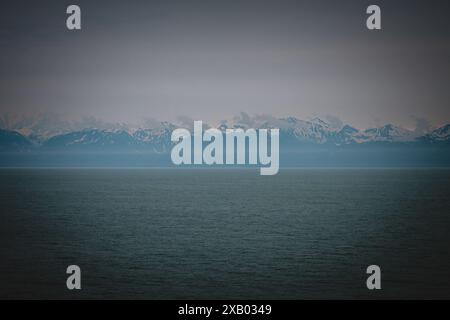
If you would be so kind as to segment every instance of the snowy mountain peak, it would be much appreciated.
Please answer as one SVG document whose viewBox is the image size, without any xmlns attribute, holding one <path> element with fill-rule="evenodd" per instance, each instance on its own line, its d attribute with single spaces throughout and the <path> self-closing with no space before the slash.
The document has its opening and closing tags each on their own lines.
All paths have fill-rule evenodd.
<svg viewBox="0 0 450 320">
<path fill-rule="evenodd" d="M 80 122 L 66 122 L 60 119 L 48 116 L 41 118 L 32 117 L 14 118 L 7 116 L 0 117 L 0 123 L 8 132 L 4 132 L 2 144 L 9 145 L 20 143 L 25 146 L 64 147 L 102 147 L 137 147 L 158 152 L 167 152 L 172 146 L 171 137 L 172 131 L 180 126 L 166 121 L 148 120 L 139 125 L 128 125 L 124 123 L 108 124 L 90 117 Z M 310 120 L 304 120 L 293 117 L 277 118 L 265 115 L 249 116 L 245 112 L 229 121 L 221 121 L 217 128 L 223 131 L 230 128 L 280 129 L 280 141 L 285 145 L 295 145 L 300 143 L 317 144 L 345 145 L 352 144 L 403 142 L 419 142 L 426 143 L 450 141 L 450 124 L 440 127 L 425 135 L 420 135 L 416 132 L 390 124 L 364 130 L 360 130 L 348 124 L 333 125 L 317 117 Z M 205 129 L 209 127 L 205 122 Z"/>
<path fill-rule="evenodd" d="M 418 140 L 422 141 L 435 142 L 450 142 L 450 124 L 449 124 L 442 126 L 434 130 L 430 133 L 418 138 Z"/>
<path fill-rule="evenodd" d="M 351 134 L 349 135 L 356 133 L 360 132 L 359 131 L 359 130 L 351 126 L 346 124 L 342 128 L 339 132 L 345 134 Z"/>
<path fill-rule="evenodd" d="M 400 142 L 413 141 L 418 136 L 412 131 L 396 126 L 392 124 L 388 124 L 381 127 L 366 129 L 363 134 L 367 137 L 367 140 L 378 141 L 395 141 Z"/>
<path fill-rule="evenodd" d="M 317 117 L 316 117 L 309 121 L 312 123 L 323 127 L 329 128 L 330 126 L 331 125 L 327 122 Z"/>
</svg>

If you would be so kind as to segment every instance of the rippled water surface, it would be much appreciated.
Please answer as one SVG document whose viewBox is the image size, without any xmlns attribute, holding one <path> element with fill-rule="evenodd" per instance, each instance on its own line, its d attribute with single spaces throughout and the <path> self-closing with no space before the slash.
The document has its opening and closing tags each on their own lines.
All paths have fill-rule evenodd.
<svg viewBox="0 0 450 320">
<path fill-rule="evenodd" d="M 4 169 L 0 171 L 0 298 L 145 298 L 149 299 L 178 298 L 267 298 L 271 299 L 324 298 L 450 298 L 450 170 L 426 169 L 282 169 L 277 176 L 260 176 L 258 170 L 110 169 Z M 382 270 L 382 290 L 374 292 L 366 289 L 366 266 L 378 264 Z M 82 291 L 66 290 L 66 267 L 71 264 L 80 265 L 82 272 Z"/>
</svg>

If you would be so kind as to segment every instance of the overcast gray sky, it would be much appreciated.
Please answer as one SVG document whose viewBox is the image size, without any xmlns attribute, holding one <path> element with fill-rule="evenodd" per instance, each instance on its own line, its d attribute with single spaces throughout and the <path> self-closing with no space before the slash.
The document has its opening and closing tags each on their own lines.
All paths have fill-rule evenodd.
<svg viewBox="0 0 450 320">
<path fill-rule="evenodd" d="M 37 1 L 5 0 L 0 11 L 0 112 L 41 112 L 50 111 L 69 116 L 91 115 L 107 121 L 135 122 L 147 117 L 170 121 L 181 115 L 214 123 L 232 117 L 242 111 L 252 114 L 269 114 L 275 116 L 295 116 L 301 118 L 332 115 L 361 128 L 390 122 L 413 128 L 417 118 L 427 119 L 436 125 L 450 122 L 450 36 L 450 1 L 323 1 L 241 0 L 169 1 Z M 66 7 L 70 4 L 79 4 L 82 11 L 82 31 L 68 31 L 65 25 Z M 382 31 L 370 31 L 365 28 L 366 9 L 369 4 L 378 4 L 382 10 Z"/>
</svg>

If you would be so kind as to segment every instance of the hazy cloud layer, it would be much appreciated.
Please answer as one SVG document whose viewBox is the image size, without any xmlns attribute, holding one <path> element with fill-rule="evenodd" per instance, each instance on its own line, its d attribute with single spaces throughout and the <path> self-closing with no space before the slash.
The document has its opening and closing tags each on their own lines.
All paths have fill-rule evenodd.
<svg viewBox="0 0 450 320">
<path fill-rule="evenodd" d="M 107 122 L 136 123 L 146 119 L 180 120 L 180 116 L 216 124 L 241 112 L 279 117 L 294 116 L 305 119 L 316 115 L 326 118 L 335 126 L 348 122 L 362 128 L 376 124 L 395 123 L 411 128 L 418 126 L 422 130 L 450 121 L 450 91 L 448 87 L 450 80 L 450 21 L 447 16 L 450 8 L 449 1 L 377 1 L 382 9 L 382 31 L 370 32 L 365 27 L 365 1 L 234 1 L 112 1 L 76 1 L 82 8 L 82 31 L 72 32 L 65 29 L 65 1 L 5 1 L 0 14 L 0 111 L 21 113 L 54 112 L 68 117 L 93 116 Z"/>
</svg>

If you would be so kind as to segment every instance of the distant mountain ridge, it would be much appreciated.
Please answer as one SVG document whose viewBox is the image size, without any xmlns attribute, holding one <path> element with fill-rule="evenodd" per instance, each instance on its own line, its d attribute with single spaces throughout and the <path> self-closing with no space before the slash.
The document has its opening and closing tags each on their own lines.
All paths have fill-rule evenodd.
<svg viewBox="0 0 450 320">
<path fill-rule="evenodd" d="M 142 127 L 134 128 L 125 124 L 110 125 L 89 118 L 87 123 L 97 124 L 98 127 L 81 128 L 81 123 L 69 124 L 64 128 L 64 122 L 56 121 L 56 125 L 52 127 L 51 122 L 48 118 L 41 122 L 33 121 L 16 122 L 13 126 L 9 123 L 10 127 L 16 128 L 21 127 L 17 130 L 5 129 L 0 129 L 0 150 L 12 151 L 32 149 L 37 150 L 144 150 L 161 153 L 170 151 L 172 144 L 170 140 L 172 131 L 181 126 L 168 122 L 154 122 L 148 127 Z M 363 145 L 386 143 L 432 144 L 450 144 L 450 123 L 425 134 L 420 135 L 413 131 L 390 124 L 379 127 L 360 130 L 348 124 L 338 127 L 333 126 L 328 122 L 318 118 L 310 120 L 303 120 L 292 117 L 283 118 L 255 117 L 242 116 L 229 121 L 224 121 L 217 127 L 223 131 L 229 128 L 239 128 L 246 129 L 250 128 L 261 129 L 280 128 L 280 143 L 286 148 L 295 148 L 303 144 L 330 146 Z M 8 125 L 4 118 L 0 124 Z M 44 126 L 45 122 L 50 126 L 47 130 Z"/>
<path fill-rule="evenodd" d="M 24 150 L 29 149 L 32 145 L 32 144 L 28 138 L 17 132 L 13 131 L 0 129 L 0 151 L 19 150 Z"/>
</svg>

